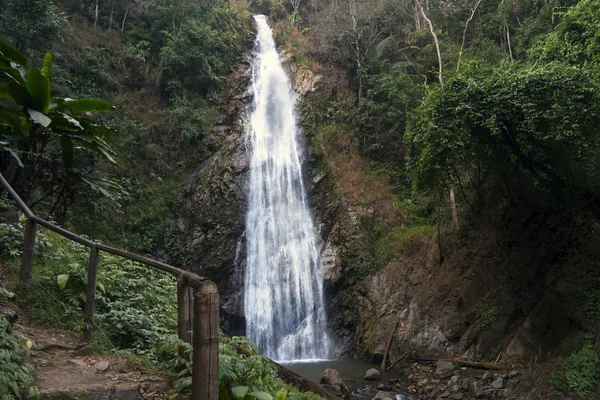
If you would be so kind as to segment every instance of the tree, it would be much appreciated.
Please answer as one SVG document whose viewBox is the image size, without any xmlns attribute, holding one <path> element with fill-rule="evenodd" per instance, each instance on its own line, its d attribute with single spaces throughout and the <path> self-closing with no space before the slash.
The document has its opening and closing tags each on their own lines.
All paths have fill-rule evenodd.
<svg viewBox="0 0 600 400">
<path fill-rule="evenodd" d="M 322 12 L 317 29 L 321 44 L 321 52 L 337 63 L 345 65 L 349 64 L 353 66 L 358 84 L 357 93 L 358 104 L 363 98 L 365 71 L 368 55 L 375 46 L 377 42 L 383 38 L 384 29 L 377 20 L 381 9 L 378 1 L 373 0 L 333 0 L 326 10 Z"/>
<path fill-rule="evenodd" d="M 111 145 L 116 133 L 105 125 L 99 124 L 88 115 L 93 112 L 113 110 L 111 105 L 99 99 L 81 99 L 77 100 L 60 98 L 51 89 L 52 53 L 46 53 L 43 69 L 25 68 L 27 61 L 24 55 L 6 43 L 0 40 L 0 68 L 4 73 L 0 80 L 0 95 L 3 99 L 0 105 L 0 149 L 9 153 L 19 166 L 13 169 L 7 159 L 3 159 L 4 171 L 13 171 L 12 184 L 18 187 L 25 201 L 33 206 L 49 198 L 54 198 L 51 213 L 61 208 L 60 217 L 65 217 L 68 195 L 74 188 L 84 186 L 99 194 L 115 199 L 124 192 L 113 176 L 96 172 L 95 161 L 115 162 L 115 153 Z M 62 168 L 56 168 L 57 154 L 62 163 Z"/>
<path fill-rule="evenodd" d="M 27 52 L 31 50 L 43 51 L 52 47 L 52 45 L 62 39 L 61 33 L 66 21 L 65 16 L 56 9 L 51 0 L 5 0 L 2 11 L 0 9 L 0 34 L 15 44 L 17 49 L 22 52 Z"/>
<path fill-rule="evenodd" d="M 507 64 L 491 69 L 478 68 L 450 79 L 444 87 L 433 90 L 412 119 L 406 138 L 410 170 L 418 187 L 434 189 L 444 187 L 455 178 L 465 199 L 493 202 L 493 197 L 504 197 L 515 203 L 518 197 L 525 197 L 533 191 L 543 190 L 556 194 L 566 190 L 573 194 L 596 195 L 600 190 L 600 178 L 596 168 L 600 160 L 600 136 L 597 128 L 600 124 L 600 85 L 593 75 L 563 64 L 524 67 Z"/>
</svg>

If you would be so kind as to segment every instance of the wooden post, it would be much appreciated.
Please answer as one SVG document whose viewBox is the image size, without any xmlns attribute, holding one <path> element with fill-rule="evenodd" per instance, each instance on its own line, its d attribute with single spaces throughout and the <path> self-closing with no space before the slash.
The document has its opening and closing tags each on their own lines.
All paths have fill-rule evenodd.
<svg viewBox="0 0 600 400">
<path fill-rule="evenodd" d="M 37 224 L 29 218 L 26 223 L 24 234 L 24 245 L 21 263 L 20 280 L 25 281 L 30 280 L 32 276 L 35 248 L 36 228 Z"/>
<path fill-rule="evenodd" d="M 192 391 L 192 400 L 218 400 L 218 363 L 219 341 L 219 294 L 216 285 L 210 281 L 205 281 L 195 290 L 194 297 L 194 317 L 193 350 Z"/>
<path fill-rule="evenodd" d="M 88 271 L 88 283 L 86 293 L 86 321 L 88 325 L 88 334 L 93 330 L 93 326 L 94 310 L 97 279 L 98 251 L 98 248 L 92 247 L 90 250 L 90 255 Z"/>
<path fill-rule="evenodd" d="M 182 276 L 179 276 L 177 283 L 177 294 L 178 316 L 178 338 L 183 341 L 192 344 L 190 332 L 192 328 L 190 314 L 191 305 L 190 288 L 185 282 Z M 180 356 L 184 359 L 185 355 L 184 348 L 182 347 L 179 351 Z"/>
</svg>

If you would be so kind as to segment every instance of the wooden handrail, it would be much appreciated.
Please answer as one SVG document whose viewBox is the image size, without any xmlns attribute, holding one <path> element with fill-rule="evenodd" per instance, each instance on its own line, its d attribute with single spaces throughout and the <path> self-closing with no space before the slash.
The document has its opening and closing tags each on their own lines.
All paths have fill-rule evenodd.
<svg viewBox="0 0 600 400">
<path fill-rule="evenodd" d="M 89 332 L 93 326 L 97 271 L 99 250 L 141 263 L 178 277 L 177 289 L 178 309 L 178 338 L 193 345 L 192 385 L 192 400 L 218 400 L 218 361 L 219 339 L 219 315 L 220 299 L 217 287 L 212 281 L 198 275 L 150 258 L 89 240 L 41 218 L 35 215 L 0 173 L 0 183 L 27 218 L 24 236 L 24 243 L 21 264 L 20 279 L 24 281 L 31 279 L 33 268 L 37 224 L 69 239 L 90 248 L 90 257 L 88 267 L 88 284 L 86 288 L 86 304 L 85 311 Z"/>
</svg>

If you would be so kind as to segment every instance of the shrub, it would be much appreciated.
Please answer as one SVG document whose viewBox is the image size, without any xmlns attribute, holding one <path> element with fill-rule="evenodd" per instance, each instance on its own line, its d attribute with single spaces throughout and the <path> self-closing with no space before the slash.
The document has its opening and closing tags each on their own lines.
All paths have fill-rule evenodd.
<svg viewBox="0 0 600 400">
<path fill-rule="evenodd" d="M 580 351 L 572 354 L 561 364 L 561 370 L 554 377 L 552 381 L 554 386 L 560 391 L 574 393 L 578 395 L 583 396 L 590 394 L 594 389 L 597 383 L 598 376 L 597 371 L 597 365 L 600 360 L 596 351 L 589 345 L 585 345 Z"/>
<path fill-rule="evenodd" d="M 37 389 L 34 385 L 34 369 L 26 360 L 24 347 L 20 343 L 18 337 L 10 333 L 10 324 L 4 317 L 0 317 L 0 398 L 3 400 L 14 400 L 37 397 L 39 393 Z"/>
</svg>

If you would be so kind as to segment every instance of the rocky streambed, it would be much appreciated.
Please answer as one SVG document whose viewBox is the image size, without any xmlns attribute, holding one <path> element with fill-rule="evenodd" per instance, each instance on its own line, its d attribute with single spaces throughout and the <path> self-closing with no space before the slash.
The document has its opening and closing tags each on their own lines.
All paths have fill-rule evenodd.
<svg viewBox="0 0 600 400">
<path fill-rule="evenodd" d="M 514 398 L 523 373 L 518 369 L 511 369 L 487 364 L 499 370 L 461 366 L 459 361 L 447 360 L 415 362 L 389 372 L 382 373 L 364 361 L 352 360 L 338 360 L 321 362 L 288 364 L 287 367 L 311 380 L 316 382 L 340 398 L 355 400 L 433 400 L 506 399 Z"/>
</svg>

